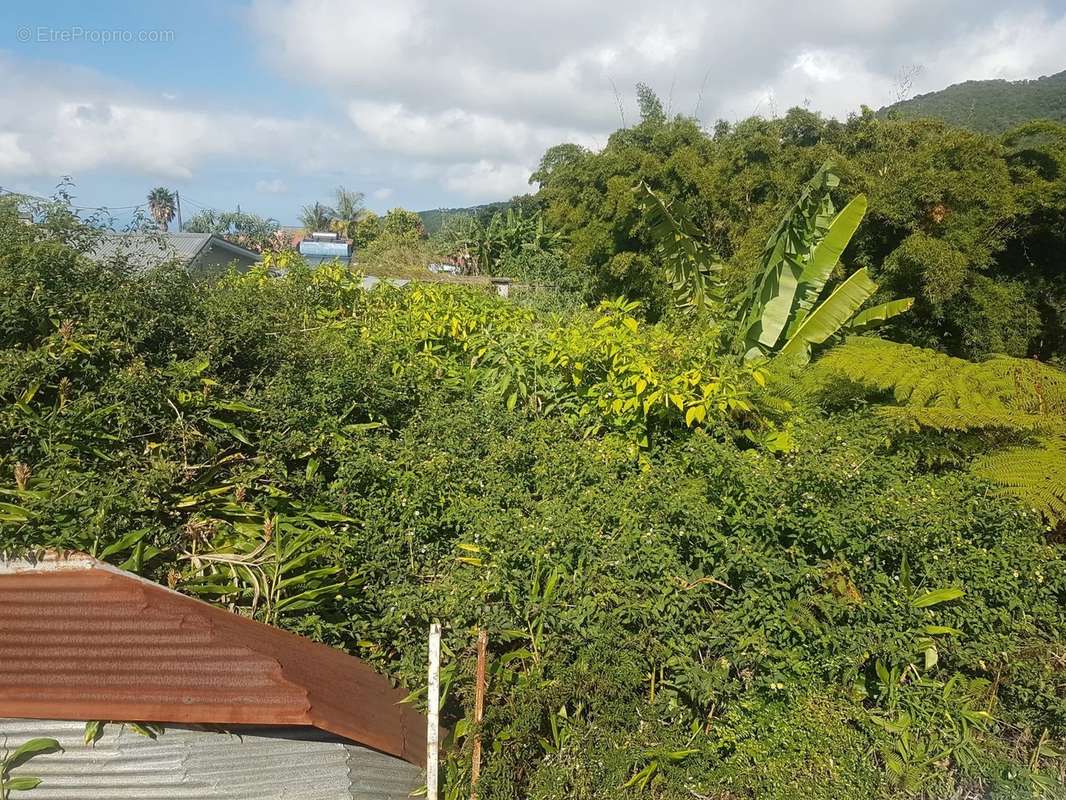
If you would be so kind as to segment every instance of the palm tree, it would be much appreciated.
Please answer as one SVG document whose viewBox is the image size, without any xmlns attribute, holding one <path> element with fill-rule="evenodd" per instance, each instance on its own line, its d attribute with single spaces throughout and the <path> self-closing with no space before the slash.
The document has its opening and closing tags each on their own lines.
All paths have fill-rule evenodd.
<svg viewBox="0 0 1066 800">
<path fill-rule="evenodd" d="M 332 221 L 332 227 L 339 234 L 349 239 L 354 239 L 356 225 L 361 218 L 367 213 L 363 205 L 364 195 L 360 192 L 349 190 L 341 186 L 336 191 L 335 217 Z"/>
<path fill-rule="evenodd" d="M 302 225 L 309 233 L 313 233 L 317 231 L 326 231 L 330 229 L 331 223 L 336 216 L 336 212 L 332 209 L 316 201 L 314 204 L 305 206 L 301 209 L 300 220 Z"/>
<path fill-rule="evenodd" d="M 176 198 L 174 193 L 165 187 L 156 187 L 150 191 L 147 197 L 150 213 L 163 231 L 167 232 L 169 223 L 174 219 L 176 211 Z"/>
</svg>

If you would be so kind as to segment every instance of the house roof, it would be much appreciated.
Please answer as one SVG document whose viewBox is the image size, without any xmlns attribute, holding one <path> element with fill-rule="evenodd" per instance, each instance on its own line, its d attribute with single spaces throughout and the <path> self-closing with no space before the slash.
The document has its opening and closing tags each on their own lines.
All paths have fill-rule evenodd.
<svg viewBox="0 0 1066 800">
<path fill-rule="evenodd" d="M 218 235 L 184 232 L 118 233 L 110 232 L 103 235 L 89 254 L 91 258 L 102 261 L 117 257 L 125 257 L 135 267 L 146 269 L 168 261 L 177 261 L 188 266 L 209 249 L 216 247 L 235 258 L 254 262 L 260 258 L 259 254 L 231 242 Z"/>
<path fill-rule="evenodd" d="M 167 723 L 312 726 L 422 766 L 425 760 L 426 719 L 401 701 L 406 694 L 359 660 L 340 651 L 207 604 L 85 556 L 52 554 L 37 562 L 0 561 L 0 717 L 69 720 L 105 719 Z"/>
<path fill-rule="evenodd" d="M 0 718 L 0 741 L 15 745 L 36 737 L 55 738 L 64 749 L 34 758 L 24 769 L 43 782 L 27 796 L 37 800 L 81 800 L 91 797 L 113 800 L 310 800 L 407 800 L 413 790 L 423 783 L 423 770 L 394 758 L 311 728 L 250 728 L 233 725 L 227 728 L 168 726 L 153 740 L 119 723 L 104 725 L 96 742 L 84 742 L 84 722 Z"/>
</svg>

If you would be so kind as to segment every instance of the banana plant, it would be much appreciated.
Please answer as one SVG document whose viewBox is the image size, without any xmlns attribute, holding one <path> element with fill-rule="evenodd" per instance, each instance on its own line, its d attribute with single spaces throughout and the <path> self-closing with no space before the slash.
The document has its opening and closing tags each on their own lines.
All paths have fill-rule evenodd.
<svg viewBox="0 0 1066 800">
<path fill-rule="evenodd" d="M 704 240 L 701 231 L 691 220 L 691 216 L 683 201 L 677 200 L 667 203 L 643 181 L 638 185 L 639 202 L 662 263 L 667 270 L 676 305 L 688 311 L 700 309 L 722 299 L 722 285 L 719 275 L 723 265 Z"/>
<path fill-rule="evenodd" d="M 4 750 L 0 760 L 0 800 L 8 800 L 11 791 L 27 791 L 37 788 L 41 783 L 41 779 L 37 777 L 25 776 L 12 776 L 11 771 L 21 766 L 36 756 L 53 753 L 62 750 L 58 741 L 52 738 L 36 738 L 27 741 L 12 751 Z"/>
<path fill-rule="evenodd" d="M 833 162 L 827 161 L 805 187 L 798 201 L 773 232 L 764 249 L 760 268 L 743 300 L 740 312 L 741 326 L 737 349 L 748 359 L 776 356 L 793 363 L 804 364 L 810 360 L 812 346 L 824 342 L 838 333 L 868 329 L 910 309 L 913 298 L 891 301 L 859 313 L 859 309 L 879 288 L 864 267 L 853 273 L 819 303 L 827 283 L 867 211 L 867 198 L 860 194 L 837 213 L 830 197 L 830 190 L 840 184 Z"/>
<path fill-rule="evenodd" d="M 826 162 L 806 185 L 794 207 L 784 217 L 766 242 L 757 271 L 741 299 L 736 316 L 740 323 L 733 351 L 749 360 L 776 356 L 793 363 L 804 364 L 810 360 L 811 348 L 842 332 L 853 333 L 872 328 L 911 308 L 913 298 L 893 300 L 860 312 L 860 308 L 879 288 L 865 268 L 855 271 L 823 300 L 826 285 L 868 209 L 865 195 L 858 195 L 837 213 L 829 192 L 840 184 L 832 160 Z M 721 265 L 680 199 L 667 203 L 643 182 L 636 187 L 640 204 L 661 261 L 668 272 L 677 305 L 690 310 L 707 306 L 722 298 Z"/>
</svg>

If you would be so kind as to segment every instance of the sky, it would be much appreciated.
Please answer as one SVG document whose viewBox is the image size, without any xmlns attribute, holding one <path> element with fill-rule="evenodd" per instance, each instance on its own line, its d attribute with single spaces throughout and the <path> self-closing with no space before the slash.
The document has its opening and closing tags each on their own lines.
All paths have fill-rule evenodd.
<svg viewBox="0 0 1066 800">
<path fill-rule="evenodd" d="M 968 79 L 1031 78 L 1066 70 L 1066 0 L 813 0 L 809 2 L 596 0 L 505 3 L 476 0 L 252 0 L 248 2 L 5 2 L 0 9 L 0 189 L 49 196 L 64 175 L 74 179 L 76 204 L 120 209 L 141 204 L 153 185 L 179 190 L 184 218 L 203 208 L 242 209 L 294 224 L 303 205 L 329 199 L 337 185 L 363 192 L 370 209 L 455 207 L 499 200 L 531 190 L 527 180 L 548 147 L 568 140 L 596 150 L 617 127 L 637 120 L 635 84 L 643 80 L 659 94 L 669 112 L 696 116 L 705 123 L 779 114 L 798 104 L 842 119 L 864 104 L 875 107 Z"/>
</svg>

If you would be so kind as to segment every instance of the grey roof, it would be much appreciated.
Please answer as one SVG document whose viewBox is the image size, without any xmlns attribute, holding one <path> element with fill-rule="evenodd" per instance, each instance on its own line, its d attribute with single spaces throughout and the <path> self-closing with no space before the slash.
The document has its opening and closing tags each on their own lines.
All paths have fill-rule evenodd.
<svg viewBox="0 0 1066 800">
<path fill-rule="evenodd" d="M 96 745 L 84 744 L 84 723 L 67 721 L 0 719 L 0 749 L 13 749 L 30 738 L 49 737 L 59 741 L 64 751 L 33 757 L 11 774 L 38 777 L 43 782 L 31 793 L 34 800 L 84 800 L 91 797 L 112 800 L 316 800 L 407 800 L 411 791 L 425 783 L 422 770 L 399 759 L 350 743 L 311 728 L 242 728 L 223 731 L 169 726 L 154 741 L 119 723 L 107 723 Z"/>
<path fill-rule="evenodd" d="M 217 247 L 235 259 L 253 262 L 259 260 L 259 254 L 234 244 L 215 234 L 180 232 L 120 233 L 110 232 L 104 234 L 89 255 L 93 259 L 102 261 L 124 256 L 132 266 L 142 269 L 147 269 L 166 262 L 174 261 L 189 266 L 210 249 Z"/>
</svg>

